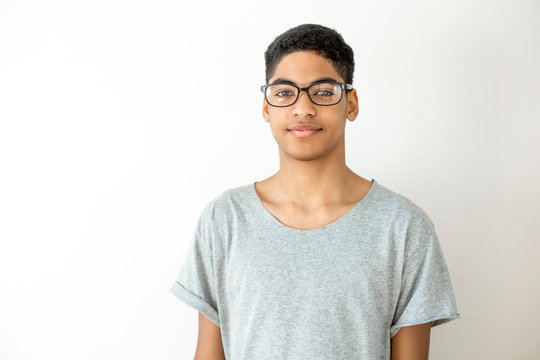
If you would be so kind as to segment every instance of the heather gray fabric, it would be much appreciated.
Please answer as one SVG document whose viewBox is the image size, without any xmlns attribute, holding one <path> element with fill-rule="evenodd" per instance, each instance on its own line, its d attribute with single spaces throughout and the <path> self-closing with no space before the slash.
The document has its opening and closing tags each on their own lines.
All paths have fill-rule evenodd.
<svg viewBox="0 0 540 360">
<path fill-rule="evenodd" d="M 227 360 L 277 360 L 390 359 L 391 338 L 403 326 L 430 322 L 435 326 L 459 317 L 447 268 L 433 224 L 426 212 L 407 198 L 394 192 L 372 179 L 372 185 L 368 193 L 347 213 L 330 224 L 313 230 L 298 230 L 282 224 L 265 209 L 252 183 L 226 190 L 207 204 L 199 218 L 189 252 L 170 291 L 190 306 L 201 312 L 221 328 L 224 351 Z"/>
</svg>

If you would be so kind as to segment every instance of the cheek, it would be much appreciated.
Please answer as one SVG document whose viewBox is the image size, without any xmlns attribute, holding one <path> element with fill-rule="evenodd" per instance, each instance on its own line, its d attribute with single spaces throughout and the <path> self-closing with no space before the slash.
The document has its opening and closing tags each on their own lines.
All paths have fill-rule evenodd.
<svg viewBox="0 0 540 360">
<path fill-rule="evenodd" d="M 287 114 L 281 111 L 269 110 L 268 115 L 268 121 L 274 132 L 275 131 L 279 131 L 286 130 L 288 122 L 288 118 Z"/>
</svg>

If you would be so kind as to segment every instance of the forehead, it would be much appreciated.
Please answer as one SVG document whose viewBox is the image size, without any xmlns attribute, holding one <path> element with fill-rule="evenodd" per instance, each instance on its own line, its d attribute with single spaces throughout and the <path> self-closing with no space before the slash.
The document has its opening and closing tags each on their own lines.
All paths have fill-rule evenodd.
<svg viewBox="0 0 540 360">
<path fill-rule="evenodd" d="M 293 82 L 299 86 L 306 86 L 320 78 L 332 78 L 340 82 L 343 82 L 343 80 L 334 67 L 331 61 L 313 51 L 297 51 L 292 53 L 285 55 L 276 66 L 273 76 L 269 80 L 269 84 L 276 79 L 286 79 Z"/>
</svg>

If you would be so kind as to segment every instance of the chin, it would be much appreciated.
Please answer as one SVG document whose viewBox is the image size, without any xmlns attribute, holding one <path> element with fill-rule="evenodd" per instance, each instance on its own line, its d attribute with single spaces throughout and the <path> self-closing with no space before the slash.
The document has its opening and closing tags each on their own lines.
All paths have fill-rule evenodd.
<svg viewBox="0 0 540 360">
<path fill-rule="evenodd" d="M 322 154 L 321 152 L 316 150 L 308 151 L 306 149 L 300 150 L 295 151 L 295 150 L 290 148 L 286 149 L 280 147 L 280 156 L 291 160 L 306 161 L 312 161 L 321 158 Z"/>
</svg>

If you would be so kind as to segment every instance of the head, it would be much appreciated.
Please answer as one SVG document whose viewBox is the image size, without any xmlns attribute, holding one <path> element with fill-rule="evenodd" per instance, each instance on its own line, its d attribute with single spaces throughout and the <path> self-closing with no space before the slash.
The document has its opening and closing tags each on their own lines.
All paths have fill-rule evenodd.
<svg viewBox="0 0 540 360">
<path fill-rule="evenodd" d="M 354 54 L 352 48 L 346 44 L 343 38 L 337 31 L 321 25 L 313 24 L 303 24 L 290 29 L 277 37 L 273 41 L 268 47 L 265 53 L 266 77 L 267 84 L 275 71 L 276 66 L 284 56 L 296 51 L 314 51 L 319 55 L 331 61 L 336 70 L 346 83 L 353 84 L 354 62 Z"/>
<path fill-rule="evenodd" d="M 266 84 L 288 82 L 302 88 L 324 78 L 330 78 L 342 83 L 352 84 L 354 65 L 353 51 L 344 41 L 341 35 L 332 29 L 317 24 L 304 24 L 288 30 L 274 39 L 265 52 L 266 72 Z M 265 99 L 263 103 L 263 115 L 266 121 L 270 123 L 273 134 L 281 150 L 292 156 L 306 160 L 314 159 L 337 150 L 343 151 L 344 133 L 346 118 L 353 122 L 358 112 L 358 103 L 355 89 L 347 90 L 343 89 L 341 99 L 336 105 L 324 106 L 312 103 L 305 91 L 300 92 L 295 103 L 286 107 L 271 106 Z M 309 124 L 320 129 L 313 136 L 299 136 L 298 132 L 291 131 L 291 127 L 300 124 Z"/>
</svg>

